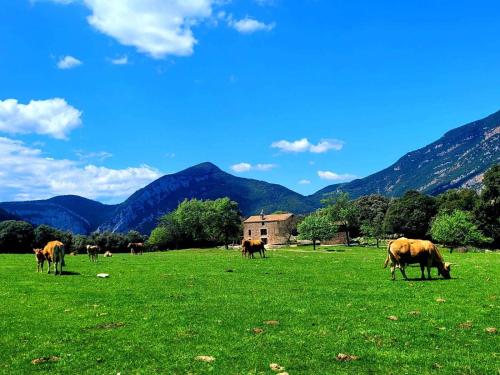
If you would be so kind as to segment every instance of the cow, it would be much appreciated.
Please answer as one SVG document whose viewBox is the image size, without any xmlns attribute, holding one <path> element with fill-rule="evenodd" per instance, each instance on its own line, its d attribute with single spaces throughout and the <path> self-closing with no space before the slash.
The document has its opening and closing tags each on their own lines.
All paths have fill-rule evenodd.
<svg viewBox="0 0 500 375">
<path fill-rule="evenodd" d="M 131 255 L 143 255 L 143 253 L 144 243 L 129 243 L 127 247 L 131 250 L 130 251 Z"/>
<path fill-rule="evenodd" d="M 35 253 L 35 258 L 37 262 L 37 271 L 35 272 L 43 272 L 43 266 L 46 259 L 44 254 L 43 253 L 43 249 L 33 249 L 34 255 Z"/>
<path fill-rule="evenodd" d="M 92 262 L 97 262 L 98 258 L 98 254 L 100 250 L 100 247 L 96 245 L 87 245 L 86 248 L 87 252 L 89 256 L 89 260 Z"/>
<path fill-rule="evenodd" d="M 258 252 L 261 256 L 262 257 L 266 257 L 265 253 L 265 249 L 264 242 L 261 240 L 243 240 L 242 245 L 242 256 L 247 256 L 253 258 L 254 258 L 254 253 Z"/>
<path fill-rule="evenodd" d="M 110 251 L 106 251 L 103 256 L 106 257 L 112 257 L 113 255 Z"/>
<path fill-rule="evenodd" d="M 59 241 L 50 241 L 44 248 L 42 252 L 48 262 L 48 273 L 50 274 L 51 263 L 55 264 L 54 265 L 54 272 L 56 276 L 58 273 L 58 264 L 60 264 L 60 268 L 59 273 L 61 276 L 62 272 L 63 266 L 65 266 L 64 258 L 65 252 L 65 248 L 63 243 Z"/>
<path fill-rule="evenodd" d="M 396 240 L 389 241 L 387 249 L 387 257 L 384 264 L 385 269 L 390 262 L 391 276 L 395 281 L 395 268 L 399 268 L 405 280 L 409 280 L 405 272 L 405 267 L 409 264 L 420 263 L 421 273 L 421 278 L 425 280 L 424 268 L 427 268 L 428 278 L 430 281 L 431 277 L 430 270 L 432 266 L 438 268 L 438 275 L 442 275 L 446 279 L 450 279 L 451 264 L 445 262 L 438 249 L 431 241 L 410 239 L 402 237 Z"/>
</svg>

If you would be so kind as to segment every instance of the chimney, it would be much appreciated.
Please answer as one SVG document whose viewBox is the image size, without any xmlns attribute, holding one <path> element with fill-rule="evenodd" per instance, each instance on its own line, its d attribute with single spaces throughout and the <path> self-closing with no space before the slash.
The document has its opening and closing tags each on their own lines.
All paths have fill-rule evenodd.
<svg viewBox="0 0 500 375">
<path fill-rule="evenodd" d="M 265 218 L 264 211 L 262 208 L 260 215 L 262 220 L 266 219 Z"/>
</svg>

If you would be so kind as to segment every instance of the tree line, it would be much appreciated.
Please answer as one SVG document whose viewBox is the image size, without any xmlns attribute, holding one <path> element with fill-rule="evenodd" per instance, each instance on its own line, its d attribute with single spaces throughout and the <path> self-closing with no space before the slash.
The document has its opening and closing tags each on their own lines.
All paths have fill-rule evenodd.
<svg viewBox="0 0 500 375">
<path fill-rule="evenodd" d="M 389 198 L 379 195 L 370 195 L 351 200 L 347 193 L 339 192 L 331 195 L 322 200 L 323 207 L 305 217 L 301 217 L 293 223 L 294 227 L 286 230 L 292 235 L 299 234 L 299 238 L 312 240 L 314 245 L 319 241 L 332 239 L 339 231 L 344 232 L 348 246 L 352 237 L 362 236 L 374 239 L 377 243 L 384 238 L 402 236 L 410 238 L 429 238 L 451 247 L 470 245 L 500 248 L 500 164 L 485 172 L 482 191 L 478 193 L 471 189 L 452 189 L 434 197 L 410 190 L 400 198 Z M 109 232 L 96 232 L 86 236 L 59 230 L 46 225 L 33 226 L 27 222 L 11 220 L 0 222 L 0 252 L 31 252 L 31 248 L 42 247 L 51 240 L 59 240 L 66 245 L 67 251 L 84 252 L 87 244 L 100 246 L 103 251 L 119 252 L 127 250 L 127 244 L 131 242 L 145 242 L 150 250 L 162 250 L 223 245 L 227 248 L 230 243 L 240 243 L 242 230 L 242 217 L 237 203 L 227 198 L 212 200 L 187 199 L 180 203 L 177 209 L 159 218 L 158 225 L 147 238 L 135 230 L 125 234 Z"/>
<path fill-rule="evenodd" d="M 297 228 L 301 238 L 313 241 L 314 246 L 317 241 L 330 240 L 337 231 L 344 231 L 348 246 L 352 237 L 364 236 L 375 239 L 378 245 L 382 238 L 402 236 L 410 238 L 429 238 L 450 247 L 473 245 L 500 248 L 500 165 L 495 165 L 485 173 L 483 182 L 484 186 L 480 193 L 470 189 L 451 189 L 435 197 L 429 196 L 416 191 L 409 191 L 399 198 L 389 198 L 379 195 L 364 196 L 354 200 L 349 199 L 349 194 L 342 192 L 337 192 L 322 200 L 323 207 L 303 219 Z"/>
</svg>

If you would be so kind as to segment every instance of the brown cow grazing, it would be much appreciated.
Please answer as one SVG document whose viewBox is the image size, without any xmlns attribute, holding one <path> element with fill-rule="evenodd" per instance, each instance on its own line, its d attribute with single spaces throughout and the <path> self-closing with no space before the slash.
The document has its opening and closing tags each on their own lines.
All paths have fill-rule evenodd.
<svg viewBox="0 0 500 375">
<path fill-rule="evenodd" d="M 144 243 L 129 243 L 127 247 L 131 250 L 130 251 L 131 255 L 143 255 L 143 253 Z"/>
<path fill-rule="evenodd" d="M 254 258 L 254 253 L 258 252 L 261 256 L 262 257 L 266 257 L 265 253 L 265 249 L 264 242 L 261 240 L 243 240 L 242 245 L 242 256 L 247 256 L 253 258 Z"/>
<path fill-rule="evenodd" d="M 46 259 L 44 254 L 43 253 L 43 249 L 33 249 L 34 255 L 35 253 L 35 258 L 37 262 L 37 272 L 43 272 L 43 266 Z"/>
<path fill-rule="evenodd" d="M 51 241 L 43 248 L 43 254 L 48 262 L 48 273 L 50 273 L 50 267 L 52 262 L 54 265 L 54 271 L 56 276 L 58 273 L 58 264 L 60 264 L 59 274 L 62 274 L 62 269 L 65 265 L 64 258 L 65 251 L 64 244 L 59 241 Z"/>
<path fill-rule="evenodd" d="M 391 276 L 395 281 L 395 268 L 399 268 L 405 280 L 408 280 L 405 271 L 405 267 L 409 264 L 419 263 L 421 270 L 421 278 L 425 280 L 424 272 L 424 268 L 427 267 L 428 279 L 431 279 L 430 269 L 435 266 L 438 270 L 438 274 L 443 276 L 446 279 L 450 279 L 451 263 L 445 263 L 438 249 L 432 242 L 425 240 L 420 240 L 408 239 L 403 237 L 388 243 L 388 254 L 384 266 L 385 269 L 390 261 Z"/>
<path fill-rule="evenodd" d="M 99 250 L 100 252 L 100 247 L 96 245 L 87 245 L 86 248 L 87 252 L 89 256 L 89 260 L 92 262 L 97 262 L 98 256 Z"/>
</svg>

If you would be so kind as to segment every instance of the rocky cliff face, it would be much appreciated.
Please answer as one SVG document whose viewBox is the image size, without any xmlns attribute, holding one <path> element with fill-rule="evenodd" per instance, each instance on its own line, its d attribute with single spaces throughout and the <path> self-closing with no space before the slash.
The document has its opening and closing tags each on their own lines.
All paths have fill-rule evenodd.
<svg viewBox="0 0 500 375">
<path fill-rule="evenodd" d="M 500 162 L 500 111 L 481 120 L 473 122 L 447 132 L 443 137 L 431 144 L 418 150 L 408 153 L 388 168 L 362 179 L 343 184 L 331 185 L 314 194 L 314 199 L 319 199 L 326 194 L 337 190 L 346 191 L 353 197 L 377 193 L 389 196 L 400 196 L 408 190 L 413 189 L 428 194 L 435 195 L 452 188 L 468 187 L 479 189 L 481 185 L 483 174 L 492 165 Z"/>
</svg>

